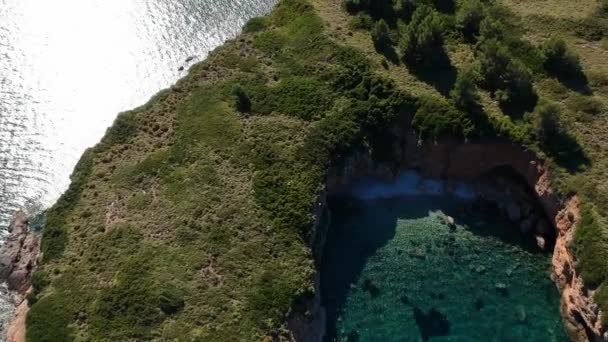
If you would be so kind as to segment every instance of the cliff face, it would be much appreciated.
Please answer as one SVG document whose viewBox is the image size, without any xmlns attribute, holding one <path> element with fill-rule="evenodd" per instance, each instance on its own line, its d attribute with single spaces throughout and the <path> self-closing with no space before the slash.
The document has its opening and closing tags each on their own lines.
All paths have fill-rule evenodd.
<svg viewBox="0 0 608 342">
<path fill-rule="evenodd" d="M 332 170 L 327 180 L 327 191 L 331 192 L 349 184 L 355 177 L 370 176 L 391 181 L 402 171 L 415 170 L 424 176 L 451 181 L 476 181 L 499 169 L 508 169 L 516 173 L 536 199 L 555 230 L 555 242 L 553 254 L 553 279 L 561 293 L 561 310 L 566 330 L 573 341 L 604 341 L 608 340 L 601 326 L 600 319 L 601 312 L 593 301 L 593 293 L 583 285 L 582 279 L 575 267 L 576 257 L 570 247 L 580 215 L 579 200 L 577 196 L 562 200 L 551 188 L 549 171 L 545 163 L 532 152 L 508 141 L 499 141 L 475 143 L 466 143 L 454 141 L 428 142 L 419 142 L 413 130 L 403 134 L 395 145 L 398 158 L 396 163 L 390 165 L 374 163 L 368 154 L 357 154 L 347 161 L 344 168 Z"/>
<path fill-rule="evenodd" d="M 5 246 L 0 257 L 0 279 L 6 281 L 9 290 L 23 295 L 31 285 L 31 275 L 35 269 L 39 243 L 39 237 L 30 233 L 28 227 L 28 220 L 27 215 L 21 211 L 16 213 L 8 229 L 9 233 Z"/>
<path fill-rule="evenodd" d="M 9 233 L 5 246 L 0 255 L 0 280 L 6 282 L 10 291 L 14 296 L 13 300 L 17 306 L 13 318 L 5 332 L 7 342 L 20 342 L 25 341 L 25 321 L 29 307 L 25 296 L 31 287 L 32 275 L 36 267 L 38 252 L 39 254 L 39 236 L 29 231 L 29 223 L 27 215 L 23 211 L 19 211 L 15 215 L 8 229 Z"/>
</svg>

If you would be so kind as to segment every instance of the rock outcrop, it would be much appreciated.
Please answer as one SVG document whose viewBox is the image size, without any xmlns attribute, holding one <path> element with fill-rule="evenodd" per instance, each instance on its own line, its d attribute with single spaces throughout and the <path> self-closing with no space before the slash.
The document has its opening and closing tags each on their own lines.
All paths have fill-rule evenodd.
<svg viewBox="0 0 608 342">
<path fill-rule="evenodd" d="M 576 262 L 574 254 L 570 248 L 576 226 L 580 219 L 580 200 L 576 197 L 572 197 L 555 216 L 555 225 L 558 235 L 555 246 L 552 261 L 554 270 L 553 279 L 560 290 L 562 296 L 561 301 L 561 311 L 567 331 L 573 341 L 608 341 L 608 335 L 603 331 L 600 318 L 603 313 L 599 312 L 599 308 L 593 301 L 593 291 L 585 287 L 581 277 L 575 266 Z"/>
<path fill-rule="evenodd" d="M 29 307 L 25 298 L 27 292 L 31 290 L 31 285 L 32 275 L 36 267 L 36 262 L 39 251 L 40 240 L 38 235 L 29 231 L 29 225 L 28 218 L 25 212 L 19 211 L 15 215 L 8 229 L 9 234 L 4 247 L 0 253 L 0 280 L 5 281 L 9 289 L 13 295 L 13 300 L 16 306 L 15 314 L 5 333 L 7 342 L 21 342 L 25 341 L 25 321 Z"/>
<path fill-rule="evenodd" d="M 24 294 L 31 285 L 31 276 L 35 268 L 39 247 L 39 237 L 34 234 L 30 234 L 28 227 L 28 216 L 23 212 L 19 211 L 15 215 L 8 229 L 9 234 L 4 247 L 0 255 L 0 279 L 7 282 L 8 289 L 17 293 Z"/>
</svg>

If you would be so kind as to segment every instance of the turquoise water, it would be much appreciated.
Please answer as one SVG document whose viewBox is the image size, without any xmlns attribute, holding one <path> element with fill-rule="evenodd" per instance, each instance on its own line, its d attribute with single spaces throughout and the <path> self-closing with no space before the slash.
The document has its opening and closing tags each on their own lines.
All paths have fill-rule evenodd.
<svg viewBox="0 0 608 342">
<path fill-rule="evenodd" d="M 470 208 L 472 202 L 440 194 L 430 195 L 404 195 L 385 198 L 331 200 L 332 221 L 321 272 L 323 304 L 328 309 L 330 340 L 351 341 L 567 341 L 560 319 L 558 293 L 550 278 L 550 256 L 538 252 L 530 237 L 525 238 L 491 213 L 482 214 Z M 445 214 L 456 218 L 457 228 L 451 229 L 442 220 Z"/>
</svg>

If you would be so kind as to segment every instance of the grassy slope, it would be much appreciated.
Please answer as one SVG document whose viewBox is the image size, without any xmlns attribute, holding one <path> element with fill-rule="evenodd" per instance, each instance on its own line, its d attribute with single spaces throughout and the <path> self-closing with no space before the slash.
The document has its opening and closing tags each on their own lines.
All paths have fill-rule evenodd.
<svg viewBox="0 0 608 342">
<path fill-rule="evenodd" d="M 348 29 L 351 18 L 342 10 L 340 0 L 313 0 L 312 6 L 302 1 L 286 0 L 269 17 L 252 22 L 239 40 L 228 43 L 190 71 L 190 75 L 140 109 L 122 114 L 101 143 L 86 154 L 76 170 L 72 187 L 50 212 L 43 242 L 44 261 L 35 278 L 34 304 L 28 318 L 28 341 L 157 339 L 204 340 L 255 340 L 277 331 L 295 295 L 309 290 L 313 267 L 305 239 L 313 197 L 321 183 L 324 168 L 333 156 L 365 143 L 377 152 L 385 146 L 376 133 L 388 130 L 392 115 L 408 109 L 411 96 L 397 91 L 383 81 L 360 77 L 368 68 L 414 96 L 440 96 L 436 88 L 420 80 L 399 63 L 382 68 L 383 57 L 375 51 L 368 31 Z M 564 22 L 583 20 L 597 11 L 595 1 L 586 0 L 585 11 L 565 11 L 567 1 L 544 1 L 542 6 L 504 0 L 528 28 L 526 38 L 537 44 L 546 39 L 544 26 L 538 26 L 539 18 L 563 33 L 581 57 L 594 94 L 582 95 L 544 75 L 534 76 L 538 94 L 562 103 L 565 117 L 591 157 L 591 166 L 579 173 L 555 172 L 563 189 L 578 189 L 594 207 L 600 223 L 608 212 L 608 189 L 602 180 L 606 179 L 606 111 L 596 114 L 585 113 L 589 99 L 606 106 L 608 79 L 606 44 L 577 37 Z M 593 269 L 606 253 L 603 224 L 589 224 L 593 239 L 582 237 L 579 246 L 589 245 L 589 269 Z M 459 70 L 474 60 L 471 46 L 454 40 L 446 46 L 453 63 Z M 231 91 L 234 84 L 242 85 L 252 102 L 251 115 L 236 112 Z M 482 103 L 488 116 L 505 119 L 489 94 L 482 92 Z M 380 112 L 365 107 L 368 102 Z M 607 278 L 599 274 L 599 284 Z"/>
</svg>

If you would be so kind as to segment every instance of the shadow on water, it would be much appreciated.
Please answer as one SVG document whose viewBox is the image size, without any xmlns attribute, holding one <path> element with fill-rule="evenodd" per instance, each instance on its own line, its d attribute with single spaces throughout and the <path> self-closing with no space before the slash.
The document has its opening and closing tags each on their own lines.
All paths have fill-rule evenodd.
<svg viewBox="0 0 608 342">
<path fill-rule="evenodd" d="M 328 201 L 332 216 L 340 218 L 339 222 L 335 222 L 328 233 L 321 271 L 322 277 L 322 294 L 331 294 L 331 297 L 324 295 L 323 303 L 329 317 L 337 317 L 340 310 L 344 307 L 351 284 L 356 284 L 367 261 L 374 253 L 394 237 L 398 219 L 404 215 L 403 211 L 390 200 L 377 200 L 373 201 L 374 210 L 380 209 L 383 215 L 377 215 L 371 225 L 373 224 L 373 230 L 371 234 L 360 232 L 353 232 L 348 217 L 358 217 L 361 212 L 369 209 L 369 203 L 360 201 L 347 196 L 331 196 Z M 363 283 L 363 290 L 369 293 L 372 298 L 381 295 L 381 291 L 375 284 L 373 279 L 365 279 Z M 426 217 L 428 213 L 428 208 L 422 206 L 408 208 L 407 217 Z M 327 340 L 332 341 L 336 335 L 336 320 L 329 320 L 327 328 Z M 349 334 L 349 340 L 356 341 L 356 333 Z M 348 255 L 347 261 L 342 257 Z"/>
</svg>

